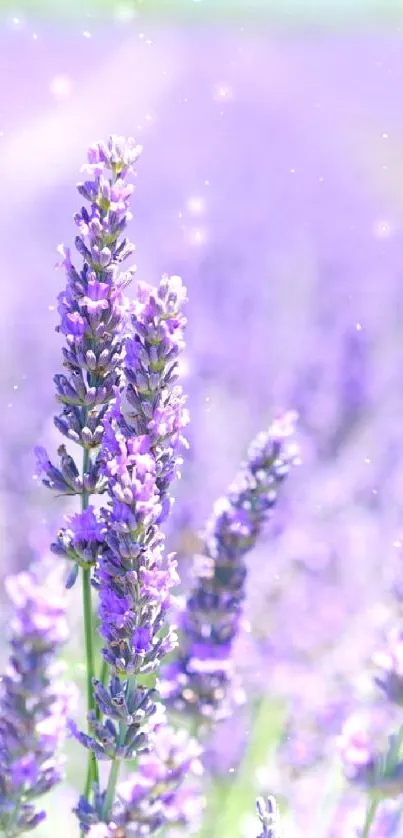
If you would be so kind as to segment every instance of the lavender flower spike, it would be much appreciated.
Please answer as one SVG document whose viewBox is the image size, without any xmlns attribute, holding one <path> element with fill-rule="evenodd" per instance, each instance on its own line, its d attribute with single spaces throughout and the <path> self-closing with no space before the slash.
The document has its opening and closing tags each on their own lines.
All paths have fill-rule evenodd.
<svg viewBox="0 0 403 838">
<path fill-rule="evenodd" d="M 244 560 L 245 554 L 253 548 L 277 500 L 278 491 L 290 468 L 297 460 L 297 447 L 291 439 L 297 414 L 291 412 L 274 422 L 267 432 L 260 433 L 250 445 L 247 458 L 226 496 L 216 503 L 213 514 L 207 525 L 204 537 L 204 553 L 195 559 L 195 582 L 180 616 L 180 643 L 178 659 L 164 668 L 161 692 L 168 705 L 179 711 L 187 709 L 203 716 L 216 718 L 228 712 L 229 686 L 231 682 L 231 648 L 238 631 L 245 591 L 246 566 Z"/>
<path fill-rule="evenodd" d="M 6 588 L 16 610 L 11 625 L 11 652 L 8 670 L 0 681 L 0 830 L 9 838 L 36 827 L 45 817 L 45 812 L 36 808 L 35 801 L 62 779 L 62 767 L 58 751 L 65 731 L 69 699 L 68 691 L 58 682 L 54 656 L 67 638 L 67 627 L 63 601 L 49 591 L 36 571 L 32 570 L 7 579 Z"/>
<path fill-rule="evenodd" d="M 184 731 L 175 731 L 163 720 L 156 725 L 149 738 L 150 750 L 140 755 L 136 770 L 117 787 L 116 799 L 106 833 L 102 831 L 96 809 L 82 798 L 76 811 L 80 821 L 81 829 L 89 834 L 89 838 L 93 838 L 97 835 L 124 838 L 140 838 L 145 835 L 153 835 L 159 833 L 163 827 L 186 826 L 186 835 L 191 834 L 199 828 L 204 800 L 200 793 L 200 786 L 203 769 L 200 759 L 201 749 L 197 742 Z"/>
<path fill-rule="evenodd" d="M 173 479 L 180 476 L 179 467 L 182 462 L 180 450 L 188 445 L 182 431 L 190 420 L 181 386 L 173 385 L 178 375 L 178 361 L 180 353 L 184 346 L 184 329 L 187 323 L 181 308 L 187 298 L 185 288 L 180 277 L 163 275 L 157 290 L 143 283 L 138 283 L 136 298 L 132 307 L 132 336 L 125 342 L 126 356 L 125 372 L 128 384 L 126 394 L 128 404 L 125 415 L 131 433 L 148 436 L 156 464 L 156 482 L 162 509 L 160 521 L 168 515 L 172 501 L 168 493 Z"/>
<path fill-rule="evenodd" d="M 83 267 L 79 272 L 72 263 L 69 248 L 60 247 L 67 279 L 66 289 L 58 297 L 60 321 L 57 330 L 64 336 L 63 363 L 67 373 L 55 375 L 57 399 L 63 406 L 61 414 L 55 418 L 56 428 L 68 439 L 76 443 L 82 448 L 87 460 L 84 475 L 64 446 L 59 448 L 60 465 L 52 465 L 44 448 L 37 448 L 38 474 L 46 485 L 59 493 L 80 495 L 103 491 L 106 483 L 100 476 L 95 454 L 99 450 L 103 433 L 103 419 L 116 389 L 120 384 L 122 373 L 124 325 L 126 320 L 126 302 L 123 291 L 131 279 L 133 268 L 125 273 L 120 273 L 120 265 L 135 249 L 122 235 L 130 218 L 129 201 L 133 186 L 126 184 L 126 178 L 142 149 L 131 140 L 126 141 L 118 137 L 111 137 L 107 146 L 99 142 L 88 150 L 88 162 L 83 168 L 89 179 L 77 186 L 80 195 L 91 204 L 88 210 L 85 206 L 74 216 L 79 232 L 75 240 L 76 248 L 83 260 Z M 70 541 L 62 530 L 59 540 L 59 552 L 69 557 Z"/>
<path fill-rule="evenodd" d="M 257 837 L 258 838 L 279 838 L 279 817 L 278 810 L 275 798 L 270 796 L 265 800 L 262 798 L 258 798 L 256 803 L 258 815 L 263 828 Z"/>
<path fill-rule="evenodd" d="M 61 248 L 67 280 L 66 289 L 59 296 L 60 333 L 64 336 L 63 363 L 67 373 L 54 376 L 58 401 L 63 405 L 61 414 L 55 417 L 55 425 L 63 436 L 83 449 L 79 465 L 63 444 L 59 449 L 59 467 L 52 464 L 43 448 L 37 449 L 38 472 L 46 486 L 59 493 L 80 496 L 80 510 L 59 533 L 52 550 L 73 562 L 66 584 L 70 588 L 82 567 L 83 607 L 87 686 L 87 704 L 90 718 L 96 713 L 93 685 L 95 670 L 91 592 L 92 573 L 102 548 L 105 528 L 103 519 L 89 503 L 91 495 L 105 492 L 108 479 L 101 469 L 100 450 L 103 439 L 105 414 L 122 384 L 125 330 L 128 304 L 123 292 L 132 277 L 133 269 L 123 274 L 120 265 L 135 249 L 123 235 L 130 217 L 129 202 L 133 187 L 125 181 L 141 151 L 134 141 L 112 136 L 107 146 L 99 142 L 89 149 L 87 163 L 83 168 L 88 179 L 77 185 L 79 193 L 91 206 L 82 208 L 75 218 L 79 233 L 75 240 L 75 246 L 83 261 L 83 267 L 79 272 L 71 261 L 69 249 Z M 90 791 L 92 781 L 98 780 L 98 768 L 95 755 L 91 752 L 85 790 Z"/>
<path fill-rule="evenodd" d="M 170 590 L 178 580 L 174 557 L 164 553 L 164 538 L 159 526 L 170 510 L 169 488 L 178 471 L 180 460 L 179 451 L 184 442 L 182 431 L 188 420 L 181 388 L 172 385 L 176 378 L 177 358 L 183 343 L 184 318 L 180 310 L 186 294 L 178 277 L 163 277 L 156 291 L 142 284 L 138 288 L 132 316 L 133 334 L 126 342 L 126 378 L 128 386 L 122 397 L 117 393 L 115 403 L 107 413 L 101 457 L 110 500 L 104 512 L 106 527 L 103 547 L 96 571 L 99 600 L 100 633 L 105 642 L 102 653 L 111 670 L 112 677 L 107 687 L 103 681 L 94 680 L 94 694 L 103 722 L 92 720 L 93 736 L 88 737 L 75 731 L 80 741 L 101 759 L 119 760 L 130 759 L 147 746 L 149 721 L 156 708 L 156 691 L 144 684 L 144 676 L 157 671 L 162 659 L 176 646 L 176 632 L 165 624 L 170 602 Z M 106 799 L 105 812 L 110 810 L 113 800 Z"/>
</svg>

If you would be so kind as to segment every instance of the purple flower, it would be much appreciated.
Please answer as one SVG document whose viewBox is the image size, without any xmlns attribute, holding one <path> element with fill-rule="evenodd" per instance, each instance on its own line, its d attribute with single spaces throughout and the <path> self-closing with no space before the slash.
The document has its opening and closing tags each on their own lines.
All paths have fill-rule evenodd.
<svg viewBox="0 0 403 838">
<path fill-rule="evenodd" d="M 403 778 L 403 762 L 400 757 L 400 742 L 402 730 L 397 734 L 376 736 L 376 732 L 357 715 L 351 717 L 345 722 L 339 744 L 344 770 L 347 778 L 354 784 L 370 792 L 375 791 L 381 797 L 392 798 L 401 794 Z"/>
<path fill-rule="evenodd" d="M 100 759 L 131 759 L 146 748 L 154 725 L 153 717 L 157 708 L 155 689 L 143 687 L 140 679 L 159 670 L 161 661 L 176 645 L 176 632 L 167 623 L 171 588 L 177 582 L 176 563 L 173 553 L 166 555 L 160 524 L 170 510 L 170 485 L 178 473 L 181 460 L 180 451 L 185 442 L 182 432 L 189 418 L 181 388 L 176 385 L 178 353 L 183 346 L 184 319 L 180 309 L 186 295 L 180 278 L 164 276 L 157 290 L 139 283 L 130 311 L 131 327 L 124 341 L 124 374 L 113 382 L 113 399 L 102 418 L 102 441 L 97 459 L 100 479 L 104 479 L 109 498 L 101 513 L 105 525 L 96 562 L 95 581 L 99 594 L 99 631 L 104 642 L 102 653 L 105 665 L 101 680 L 93 680 L 97 714 L 89 716 L 90 730 L 88 735 L 74 730 L 74 735 Z M 116 215 L 120 215 L 129 194 L 122 188 L 116 190 L 103 183 L 102 202 L 114 204 Z M 97 252 L 93 247 L 92 256 L 100 266 L 109 263 L 107 249 Z M 102 805 L 102 820 L 107 821 L 113 801 L 109 793 Z M 85 822 L 88 800 L 84 797 L 77 811 L 81 823 Z M 88 181 L 83 186 L 83 194 L 92 195 L 92 187 Z M 104 155 L 100 151 L 100 158 L 94 164 L 98 173 Z M 102 316 L 103 306 L 97 308 L 97 317 Z M 95 222 L 85 218 L 88 228 Z M 105 298 L 99 288 L 95 296 Z"/>
<path fill-rule="evenodd" d="M 200 824 L 200 818 L 204 802 L 200 792 L 200 782 L 203 770 L 200 758 L 201 752 L 200 745 L 183 730 L 175 731 L 165 723 L 156 726 L 150 737 L 150 750 L 139 757 L 137 770 L 117 788 L 117 802 L 111 816 L 118 829 L 118 834 L 125 838 L 155 834 L 165 827 L 181 826 L 186 828 L 186 834 L 192 833 Z"/>
<path fill-rule="evenodd" d="M 195 581 L 180 614 L 180 644 L 178 659 L 164 668 L 161 689 L 167 704 L 179 710 L 188 709 L 209 717 L 225 714 L 229 709 L 227 699 L 231 699 L 229 687 L 232 679 L 231 648 L 239 627 L 245 590 L 246 567 L 243 556 L 254 547 L 276 502 L 279 488 L 297 457 L 296 445 L 290 439 L 294 431 L 295 413 L 289 413 L 272 424 L 266 433 L 259 434 L 250 446 L 247 458 L 226 496 L 217 502 L 204 534 L 204 553 L 195 557 L 194 570 Z"/>
<path fill-rule="evenodd" d="M 178 374 L 178 357 L 184 346 L 184 331 L 186 320 L 181 310 L 186 299 L 186 290 L 180 277 L 164 275 L 157 289 L 138 283 L 136 298 L 132 306 L 132 335 L 125 341 L 126 359 L 125 371 L 127 382 L 126 401 L 123 411 L 128 429 L 137 435 L 145 435 L 149 440 L 156 464 L 156 483 L 162 505 L 160 521 L 167 517 L 171 503 L 168 493 L 172 480 L 179 476 L 179 467 L 182 461 L 180 454 L 181 449 L 187 444 L 182 432 L 190 419 L 185 405 L 186 399 L 180 386 L 173 386 Z"/>
<path fill-rule="evenodd" d="M 147 450 L 143 438 L 126 439 L 116 422 L 112 417 L 111 422 L 115 433 L 118 455 L 106 460 L 105 469 L 109 477 L 108 488 L 111 498 L 107 513 L 108 529 L 106 538 L 108 546 L 100 559 L 97 574 L 100 604 L 100 633 L 109 642 L 103 652 L 106 661 L 118 672 L 140 674 L 144 671 L 153 671 L 159 664 L 159 659 L 163 649 L 171 649 L 174 637 L 171 631 L 163 640 L 158 638 L 164 623 L 165 603 L 169 594 L 169 590 L 176 581 L 174 556 L 164 556 L 162 535 L 157 526 L 161 511 L 160 500 L 156 482 L 156 463 L 154 458 Z M 145 625 L 150 630 L 148 652 L 140 655 L 133 646 L 133 638 L 144 634 Z"/>
<path fill-rule="evenodd" d="M 67 526 L 59 530 L 57 536 L 57 541 L 50 545 L 53 553 L 73 561 L 73 573 L 75 574 L 79 567 L 86 569 L 93 567 L 96 563 L 100 553 L 104 538 L 105 524 L 100 515 L 92 506 L 88 506 L 83 512 L 66 517 Z"/>
<path fill-rule="evenodd" d="M 373 656 L 372 661 L 377 670 L 374 679 L 375 683 L 381 688 L 386 698 L 390 701 L 403 706 L 403 631 L 399 628 L 395 628 L 389 634 L 384 648 L 377 651 Z"/>
<path fill-rule="evenodd" d="M 170 600 L 170 590 L 177 580 L 174 555 L 165 555 L 163 536 L 158 526 L 161 509 L 156 481 L 156 462 L 150 451 L 150 443 L 147 438 L 126 436 L 124 419 L 112 409 L 106 420 L 110 423 L 102 455 L 104 459 L 104 470 L 108 477 L 109 505 L 104 511 L 106 526 L 105 541 L 99 560 L 96 573 L 99 601 L 100 633 L 104 640 L 103 657 L 111 669 L 112 677 L 107 688 L 95 681 L 95 695 L 101 712 L 113 719 L 117 699 L 114 692 L 119 684 L 120 707 L 125 719 L 126 735 L 122 743 L 116 729 L 115 746 L 108 744 L 107 753 L 116 756 L 120 753 L 130 759 L 145 742 L 145 729 L 155 711 L 155 690 L 136 687 L 137 678 L 157 670 L 163 657 L 174 648 L 176 637 L 173 628 L 167 629 L 165 619 Z M 106 747 L 96 735 L 94 742 L 87 742 L 88 746 L 97 749 Z"/>
<path fill-rule="evenodd" d="M 85 206 L 74 216 L 79 232 L 75 242 L 76 248 L 83 260 L 82 270 L 76 269 L 71 259 L 70 250 L 61 246 L 62 264 L 66 272 L 67 286 L 58 297 L 60 321 L 58 331 L 65 336 L 63 364 L 68 373 L 55 376 L 57 399 L 62 405 L 62 413 L 55 417 L 56 428 L 67 438 L 81 446 L 87 456 L 87 466 L 83 476 L 79 479 L 79 471 L 70 456 L 70 473 L 66 475 L 66 456 L 58 469 L 52 465 L 44 449 L 37 449 L 38 469 L 45 485 L 59 492 L 74 494 L 101 492 L 105 490 L 105 481 L 100 478 L 96 454 L 101 445 L 105 412 L 121 382 L 123 358 L 123 342 L 127 304 L 123 292 L 131 278 L 132 270 L 125 274 L 120 272 L 120 263 L 133 253 L 134 248 L 122 235 L 131 216 L 128 207 L 132 189 L 125 181 L 141 150 L 132 140 L 125 141 L 117 137 L 111 137 L 108 146 L 97 144 L 89 153 L 89 159 L 95 155 L 99 157 L 96 164 L 90 163 L 86 167 L 89 180 L 78 185 L 78 192 L 91 204 L 88 210 Z"/>
<path fill-rule="evenodd" d="M 346 775 L 350 780 L 360 782 L 366 783 L 369 777 L 374 776 L 376 761 L 373 740 L 364 719 L 359 715 L 352 715 L 345 721 L 339 741 L 339 750 Z"/>
<path fill-rule="evenodd" d="M 11 766 L 10 769 L 11 780 L 12 786 L 23 788 L 34 785 L 38 776 L 38 767 L 35 756 L 32 754 L 28 754 L 15 761 Z"/>
<path fill-rule="evenodd" d="M 104 524 L 98 517 L 96 510 L 90 506 L 82 512 L 72 515 L 68 520 L 70 529 L 72 533 L 72 544 L 75 546 L 83 542 L 96 541 L 101 542 L 103 537 Z"/>
<path fill-rule="evenodd" d="M 45 816 L 44 812 L 36 810 L 34 802 L 62 779 L 62 765 L 59 751 L 65 732 L 70 695 L 56 677 L 55 656 L 68 637 L 64 603 L 42 580 L 47 568 L 38 566 L 6 580 L 6 588 L 14 607 L 10 638 L 11 652 L 9 666 L 0 683 L 0 828 L 10 838 L 37 825 Z"/>
<path fill-rule="evenodd" d="M 106 823 L 103 814 L 103 796 L 98 794 L 92 806 L 85 798 L 81 798 L 76 811 L 82 830 L 91 838 L 138 838 L 159 833 L 163 827 L 186 827 L 186 834 L 191 834 L 199 827 L 204 803 L 201 788 L 203 770 L 200 758 L 201 750 L 199 744 L 184 731 L 176 731 L 168 726 L 163 711 L 158 716 L 158 720 L 148 737 L 148 749 L 138 756 L 136 771 L 118 785 L 115 802 Z"/>
</svg>

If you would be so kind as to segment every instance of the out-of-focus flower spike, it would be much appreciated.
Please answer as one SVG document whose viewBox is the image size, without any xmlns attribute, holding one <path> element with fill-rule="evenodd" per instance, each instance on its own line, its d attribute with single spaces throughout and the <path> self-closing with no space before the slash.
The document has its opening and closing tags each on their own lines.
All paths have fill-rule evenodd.
<svg viewBox="0 0 403 838">
<path fill-rule="evenodd" d="M 60 749 L 66 730 L 66 718 L 70 709 L 72 695 L 59 678 L 60 669 L 56 664 L 56 656 L 67 639 L 67 627 L 64 602 L 42 578 L 46 570 L 39 565 L 6 580 L 6 589 L 14 608 L 10 634 L 11 650 L 8 669 L 0 681 L 0 831 L 11 838 L 35 827 L 45 819 L 45 812 L 36 808 L 36 801 L 55 786 L 64 777 Z"/>
<path fill-rule="evenodd" d="M 245 595 L 246 566 L 244 557 L 256 544 L 277 500 L 279 489 L 291 467 L 299 461 L 298 450 L 293 437 L 297 415 L 290 411 L 275 421 L 268 431 L 261 433 L 252 441 L 245 461 L 226 495 L 217 502 L 204 534 L 204 550 L 202 555 L 195 557 L 194 568 L 195 581 L 179 616 L 180 636 L 179 654 L 176 660 L 165 667 L 162 674 L 161 691 L 167 705 L 181 712 L 185 709 L 205 717 L 217 718 L 228 713 L 236 692 L 229 689 L 232 682 L 232 645 L 239 629 Z"/>
</svg>

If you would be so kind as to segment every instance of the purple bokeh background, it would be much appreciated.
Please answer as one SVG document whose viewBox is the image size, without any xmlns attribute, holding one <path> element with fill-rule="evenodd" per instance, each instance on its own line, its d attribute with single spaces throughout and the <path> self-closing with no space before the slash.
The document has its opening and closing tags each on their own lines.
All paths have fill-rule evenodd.
<svg viewBox="0 0 403 838">
<path fill-rule="evenodd" d="M 390 610 L 388 589 L 401 573 L 403 410 L 403 125 L 400 94 L 403 80 L 403 35 L 399 29 L 279 30 L 249 25 L 160 28 L 139 20 L 100 27 L 84 19 L 66 27 L 26 18 L 4 20 L 0 35 L 0 122 L 1 242 L 0 497 L 1 575 L 25 566 L 35 552 L 43 551 L 61 519 L 65 504 L 54 502 L 34 483 L 32 448 L 39 442 L 54 446 L 52 375 L 61 368 L 54 302 L 65 277 L 54 269 L 58 242 L 72 243 L 75 185 L 88 143 L 114 132 L 132 135 L 145 146 L 138 168 L 131 235 L 137 246 L 138 277 L 154 283 L 163 271 L 182 274 L 188 287 L 188 345 L 183 371 L 192 416 L 191 443 L 170 532 L 171 546 L 179 551 L 184 572 L 213 499 L 225 490 L 251 437 L 282 407 L 299 410 L 302 465 L 290 478 L 268 538 L 250 558 L 248 629 L 240 639 L 236 655 L 251 692 L 286 695 L 300 735 L 322 705 L 339 699 L 332 731 L 356 700 L 356 684 Z M 219 748 L 225 769 L 242 751 L 242 741 L 231 747 L 224 727 Z M 295 806 L 310 814 L 305 784 Z M 277 780 L 288 793 L 286 767 Z M 319 731 L 330 731 L 327 717 Z"/>
</svg>

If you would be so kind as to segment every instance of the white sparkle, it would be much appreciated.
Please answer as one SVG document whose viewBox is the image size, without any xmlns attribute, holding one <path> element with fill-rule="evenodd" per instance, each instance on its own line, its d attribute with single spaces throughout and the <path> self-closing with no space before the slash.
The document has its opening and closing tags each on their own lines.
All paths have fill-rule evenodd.
<svg viewBox="0 0 403 838">
<path fill-rule="evenodd" d="M 90 39 L 92 36 L 90 32 L 86 30 L 82 33 L 84 38 Z"/>
<path fill-rule="evenodd" d="M 202 214 L 205 210 L 205 203 L 203 199 L 198 197 L 190 197 L 187 202 L 187 207 L 190 213 L 194 215 L 198 215 Z"/>
<path fill-rule="evenodd" d="M 67 97 L 71 93 L 72 87 L 72 82 L 70 78 L 66 75 L 61 74 L 53 77 L 50 83 L 49 88 L 52 95 L 57 99 L 63 99 Z"/>
<path fill-rule="evenodd" d="M 356 325 L 356 329 L 357 331 L 361 331 L 362 329 L 362 324 L 359 322 L 357 322 Z"/>
<path fill-rule="evenodd" d="M 14 17 L 9 17 L 7 22 L 9 27 L 14 30 L 17 31 L 21 30 L 24 25 L 25 25 L 25 21 L 23 17 L 17 16 L 12 16 Z"/>
<path fill-rule="evenodd" d="M 37 33 L 33 33 L 32 36 L 33 39 L 36 40 L 38 39 L 38 37 Z"/>
<path fill-rule="evenodd" d="M 399 540 L 395 540 L 393 543 L 393 547 L 398 548 L 400 548 L 402 546 L 402 542 Z"/>
<path fill-rule="evenodd" d="M 382 138 L 384 139 L 388 139 L 389 137 L 388 132 L 387 134 L 386 132 L 382 134 Z"/>
<path fill-rule="evenodd" d="M 215 85 L 213 89 L 213 97 L 214 101 L 218 102 L 229 101 L 233 98 L 233 90 L 229 84 L 225 83 L 220 83 Z"/>
<path fill-rule="evenodd" d="M 195 245 L 201 245 L 205 243 L 206 239 L 206 235 L 205 230 L 201 229 L 191 229 L 188 236 L 190 244 Z"/>
<path fill-rule="evenodd" d="M 368 457 L 367 456 L 364 460 L 365 465 L 366 464 L 370 464 L 372 462 L 370 458 Z"/>
<path fill-rule="evenodd" d="M 380 219 L 374 222 L 373 229 L 373 235 L 377 238 L 383 239 L 388 238 L 393 235 L 395 229 L 393 224 L 390 220 L 386 219 Z"/>
</svg>

